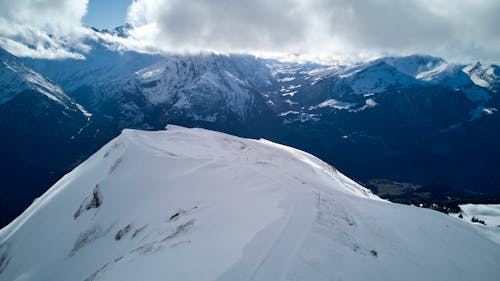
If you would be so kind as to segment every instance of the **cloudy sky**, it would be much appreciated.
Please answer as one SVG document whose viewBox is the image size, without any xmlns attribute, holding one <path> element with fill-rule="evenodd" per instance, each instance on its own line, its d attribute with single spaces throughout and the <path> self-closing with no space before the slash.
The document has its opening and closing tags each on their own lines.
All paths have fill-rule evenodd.
<svg viewBox="0 0 500 281">
<path fill-rule="evenodd" d="M 105 1 L 101 0 L 79 0 L 0 0 L 0 45 L 17 55 L 54 58 L 69 57 L 82 57 L 87 50 L 81 39 L 91 35 L 91 31 L 82 26 L 89 25 L 105 28 L 127 22 L 132 25 L 131 39 L 133 48 L 141 49 L 142 45 L 170 52 L 196 52 L 202 50 L 222 52 L 237 52 L 289 54 L 301 54 L 358 60 L 387 55 L 404 55 L 416 53 L 432 54 L 456 61 L 467 61 L 478 60 L 494 62 L 500 62 L 500 1 L 496 0 L 272 0 L 136 0 L 132 2 L 128 0 Z"/>
</svg>

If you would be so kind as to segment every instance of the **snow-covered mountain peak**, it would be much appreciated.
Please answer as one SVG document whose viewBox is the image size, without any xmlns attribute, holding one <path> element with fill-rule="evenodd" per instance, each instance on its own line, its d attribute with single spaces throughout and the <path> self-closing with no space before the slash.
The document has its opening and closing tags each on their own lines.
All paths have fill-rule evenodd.
<svg viewBox="0 0 500 281">
<path fill-rule="evenodd" d="M 95 31 L 98 32 L 105 33 L 118 37 L 125 38 L 129 36 L 130 35 L 130 31 L 133 27 L 129 24 L 127 22 L 127 24 L 119 26 L 116 27 L 111 30 L 103 29 L 104 30 L 99 30 L 95 28 L 91 28 Z"/>
<path fill-rule="evenodd" d="M 166 75 L 175 76 L 195 81 L 205 79 L 205 75 L 213 75 L 221 72 L 234 78 L 238 77 L 239 82 L 244 84 L 248 82 L 258 84 L 265 83 L 261 80 L 269 79 L 269 75 L 267 67 L 259 60 L 255 57 L 250 55 L 229 55 L 209 53 L 191 55 L 172 55 L 166 56 L 164 60 L 157 64 L 140 71 L 136 74 L 143 74 L 143 78 L 150 78 L 148 74 L 144 76 L 150 69 L 157 70 L 163 68 Z"/>
<path fill-rule="evenodd" d="M 500 67 L 496 65 L 489 65 L 481 64 L 480 61 L 466 66 L 463 68 L 463 72 L 470 76 L 471 80 L 478 86 L 489 89 L 495 91 L 500 85 Z"/>
<path fill-rule="evenodd" d="M 500 257 L 500 246 L 486 239 L 470 225 L 459 220 L 436 212 L 382 201 L 365 189 L 320 160 L 304 152 L 263 140 L 250 140 L 205 130 L 168 126 L 165 131 L 153 132 L 126 130 L 53 186 L 15 221 L 0 231 L 0 280 L 164 280 L 166 276 L 173 280 L 365 280 L 369 274 L 372 280 L 473 280 L 496 280 L 500 272 L 497 264 Z"/>
<path fill-rule="evenodd" d="M 403 86 L 406 87 L 418 84 L 418 81 L 414 78 L 406 74 L 401 72 L 393 66 L 383 60 L 377 60 L 369 63 L 348 68 L 341 74 L 338 76 L 348 82 L 355 94 L 372 93 L 376 93 L 384 91 L 391 87 Z"/>
<path fill-rule="evenodd" d="M 235 55 L 200 54 L 198 55 L 174 55 L 168 56 L 161 62 L 136 72 L 136 77 L 140 90 L 151 104 L 173 104 L 174 108 L 181 109 L 199 108 L 206 113 L 214 109 L 214 105 L 233 112 L 240 116 L 245 116 L 254 98 L 250 92 L 257 85 L 265 84 L 271 77 L 270 71 L 263 63 L 252 56 Z"/>
<path fill-rule="evenodd" d="M 447 62 L 444 59 L 427 55 L 409 55 L 411 56 L 399 57 L 388 57 L 380 59 L 381 60 L 392 66 L 401 72 L 418 79 L 421 77 L 423 72 L 429 71 Z"/>
</svg>

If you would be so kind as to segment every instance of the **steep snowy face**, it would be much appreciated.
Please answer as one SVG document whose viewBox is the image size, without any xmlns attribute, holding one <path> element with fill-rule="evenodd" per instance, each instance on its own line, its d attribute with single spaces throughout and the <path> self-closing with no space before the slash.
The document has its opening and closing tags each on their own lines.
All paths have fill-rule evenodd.
<svg viewBox="0 0 500 281">
<path fill-rule="evenodd" d="M 472 226 L 457 219 L 432 211 L 383 201 L 327 164 L 307 153 L 264 140 L 244 139 L 205 130 L 168 126 L 166 131 L 151 132 L 127 130 L 63 178 L 12 223 L 0 231 L 0 280 L 174 280 L 366 280 L 367 275 L 372 280 L 497 280 L 499 273 L 500 246 L 488 240 Z"/>
<path fill-rule="evenodd" d="M 251 107 L 254 89 L 265 87 L 271 83 L 271 76 L 267 67 L 253 56 L 248 56 L 204 54 L 189 56 L 168 56 L 162 62 L 138 71 L 136 75 L 139 90 L 151 104 L 173 104 L 174 109 L 188 109 L 195 107 L 202 111 L 225 108 L 236 113 L 240 116 L 244 116 Z"/>
<path fill-rule="evenodd" d="M 40 74 L 25 66 L 21 61 L 4 50 L 0 48 L 0 79 L 2 86 L 0 90 L 2 93 L 0 97 L 0 103 L 4 103 L 13 98 L 18 94 L 26 90 L 32 90 L 49 98 L 63 105 L 69 102 L 70 98 L 65 95 L 61 88 L 51 83 Z"/>
<path fill-rule="evenodd" d="M 85 59 L 79 60 L 70 59 L 62 60 L 54 60 L 24 59 L 25 63 L 62 87 L 68 93 L 87 107 L 95 111 L 99 111 L 104 104 L 124 102 L 126 103 L 129 101 L 123 101 L 127 93 L 133 93 L 137 90 L 134 81 L 134 73 L 145 67 L 149 66 L 159 61 L 161 57 L 157 55 L 142 54 L 136 52 L 119 50 L 109 42 L 101 38 L 93 39 L 89 38 L 84 42 L 90 47 L 90 51 L 85 54 Z M 112 32 L 126 32 L 118 28 Z"/>
<path fill-rule="evenodd" d="M 89 118 L 91 114 L 86 111 L 82 106 L 78 104 L 71 98 L 58 86 L 52 83 L 39 73 L 28 67 L 17 58 L 6 51 L 0 48 L 0 105 L 5 103 L 13 99 L 20 94 L 24 92 L 33 92 L 45 96 L 54 102 L 61 105 L 68 110 L 77 111 Z"/>
<path fill-rule="evenodd" d="M 463 68 L 463 72 L 470 76 L 471 80 L 478 86 L 481 87 L 486 88 L 494 92 L 498 92 L 500 87 L 500 67 L 496 65 L 484 65 L 478 62 L 477 63 L 471 64 Z"/>
</svg>

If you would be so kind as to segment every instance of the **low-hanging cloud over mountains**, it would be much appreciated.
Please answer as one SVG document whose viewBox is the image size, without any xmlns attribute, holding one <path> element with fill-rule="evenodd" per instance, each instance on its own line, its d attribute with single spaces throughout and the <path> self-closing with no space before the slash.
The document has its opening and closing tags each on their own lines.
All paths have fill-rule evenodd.
<svg viewBox="0 0 500 281">
<path fill-rule="evenodd" d="M 429 53 L 455 60 L 475 60 L 500 61 L 500 16 L 500 0 L 429 0 L 425 1 L 413 0 L 277 0 L 273 1 L 259 0 L 243 0 L 239 1 L 211 0 L 184 1 L 180 0 L 136 0 L 131 3 L 126 20 L 132 27 L 128 41 L 119 41 L 132 49 L 177 52 L 195 52 L 205 50 L 220 52 L 279 53 L 297 53 L 355 59 L 371 58 L 383 55 L 401 55 L 413 53 Z M 92 31 L 82 26 L 82 19 L 86 12 L 87 0 L 0 0 L 0 45 L 17 55 L 54 58 L 67 57 L 83 57 L 87 46 L 80 44 L 80 39 L 90 35 Z"/>
<path fill-rule="evenodd" d="M 89 30 L 83 27 L 81 20 L 87 10 L 88 0 L 0 0 L 0 46 L 17 55 L 21 56 L 51 58 L 82 58 L 81 54 L 70 50 L 69 46 L 73 46 L 77 49 L 85 50 L 85 46 L 80 46 L 80 39 L 89 34 Z"/>
</svg>

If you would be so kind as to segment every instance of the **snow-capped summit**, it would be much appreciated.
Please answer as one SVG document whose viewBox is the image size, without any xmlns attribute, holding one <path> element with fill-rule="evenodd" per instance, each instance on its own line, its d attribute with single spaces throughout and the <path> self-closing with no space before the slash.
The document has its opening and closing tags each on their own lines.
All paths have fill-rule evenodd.
<svg viewBox="0 0 500 281">
<path fill-rule="evenodd" d="M 463 70 L 467 75 L 469 75 L 472 80 L 476 85 L 481 87 L 486 88 L 492 91 L 497 92 L 500 87 L 500 67 L 496 65 L 486 65 L 479 63 L 481 62 L 477 62 L 466 66 Z"/>
<path fill-rule="evenodd" d="M 164 61 L 150 67 L 145 68 L 135 73 L 139 88 L 142 93 L 151 104 L 173 104 L 174 109 L 188 109 L 195 106 L 201 111 L 213 112 L 214 116 L 218 113 L 214 109 L 226 108 L 236 113 L 240 116 L 245 116 L 251 107 L 254 88 L 265 84 L 270 78 L 270 73 L 263 63 L 252 56 L 223 55 L 211 54 L 202 54 L 190 56 L 168 56 Z"/>
<path fill-rule="evenodd" d="M 110 35 L 123 38 L 129 37 L 130 33 L 130 31 L 133 27 L 128 23 L 125 24 L 120 26 L 118 26 L 116 27 L 111 30 L 103 29 L 105 30 L 98 30 L 94 28 L 93 29 L 94 31 L 104 33 L 110 34 Z"/>
<path fill-rule="evenodd" d="M 58 182 L 19 217 L 0 232 L 0 280 L 198 280 L 367 280 L 412 280 L 496 280 L 500 274 L 500 247 L 469 224 L 438 212 L 386 202 L 314 156 L 298 150 L 264 140 L 245 139 L 211 131 L 168 126 L 166 131 L 153 132 L 126 130 Z"/>
<path fill-rule="evenodd" d="M 350 78 L 348 83 L 356 93 L 375 93 L 382 92 L 394 87 L 404 88 L 408 88 L 420 86 L 439 85 L 443 86 L 452 90 L 461 90 L 473 101 L 484 101 L 490 99 L 488 92 L 481 88 L 475 87 L 475 85 L 482 86 L 474 82 L 480 80 L 475 76 L 469 74 L 463 65 L 448 62 L 441 58 L 425 55 L 414 55 L 403 57 L 387 57 L 348 68 L 339 76 Z M 493 74 L 493 68 L 484 72 Z M 486 80 L 494 80 L 491 75 Z"/>
<path fill-rule="evenodd" d="M 418 85 L 418 81 L 413 77 L 405 73 L 401 72 L 395 67 L 388 63 L 382 60 L 374 61 L 374 62 L 352 68 L 348 68 L 344 73 L 340 74 L 341 78 L 345 79 L 352 89 L 356 94 L 377 93 L 385 91 L 392 87 L 409 87 Z"/>
<path fill-rule="evenodd" d="M 433 69 L 447 62 L 444 59 L 428 55 L 409 55 L 411 56 L 395 57 L 389 57 L 378 59 L 381 61 L 383 61 L 397 69 L 397 70 L 410 76 L 419 79 L 422 77 L 422 73 L 426 72 Z"/>
<path fill-rule="evenodd" d="M 444 62 L 433 69 L 420 73 L 418 78 L 431 83 L 444 86 L 453 89 L 459 90 L 465 93 L 470 100 L 476 102 L 481 102 L 489 100 L 491 97 L 487 91 L 481 87 L 477 87 L 477 84 L 473 81 L 474 78 L 463 71 L 464 66 L 459 64 Z"/>
</svg>

